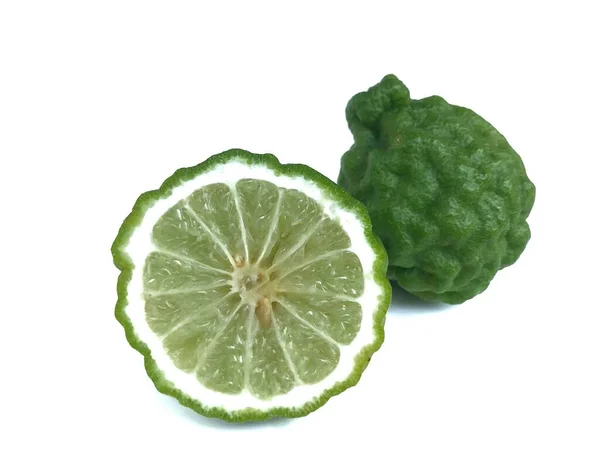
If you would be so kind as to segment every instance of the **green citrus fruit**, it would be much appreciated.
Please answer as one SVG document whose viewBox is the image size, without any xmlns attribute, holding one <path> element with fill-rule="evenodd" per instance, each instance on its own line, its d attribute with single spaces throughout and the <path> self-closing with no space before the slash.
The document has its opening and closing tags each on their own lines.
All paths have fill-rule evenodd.
<svg viewBox="0 0 600 450">
<path fill-rule="evenodd" d="M 233 421 L 259 420 L 274 416 L 300 417 L 322 406 L 332 396 L 357 383 L 371 356 L 382 344 L 384 318 L 390 299 L 390 287 L 386 278 L 387 258 L 381 243 L 372 233 L 369 218 L 363 206 L 322 175 L 303 165 L 282 165 L 273 155 L 259 155 L 240 150 L 232 150 L 216 155 L 194 167 L 177 170 L 158 190 L 142 194 L 123 224 L 113 245 L 114 262 L 120 270 L 116 314 L 131 345 L 145 356 L 146 369 L 157 389 L 200 413 Z"/>
<path fill-rule="evenodd" d="M 346 117 L 355 141 L 350 150 L 343 155 L 338 183 L 367 207 L 375 231 L 385 245 L 389 259 L 388 276 L 414 295 L 423 299 L 458 304 L 476 296 L 485 290 L 499 270 L 515 263 L 526 247 L 531 235 L 527 220 L 535 200 L 535 187 L 529 178 L 521 158 L 504 137 L 489 123 L 469 109 L 450 104 L 438 95 L 416 100 L 410 98 L 409 90 L 397 77 L 390 75 L 366 91 L 356 94 L 347 104 Z"/>
</svg>

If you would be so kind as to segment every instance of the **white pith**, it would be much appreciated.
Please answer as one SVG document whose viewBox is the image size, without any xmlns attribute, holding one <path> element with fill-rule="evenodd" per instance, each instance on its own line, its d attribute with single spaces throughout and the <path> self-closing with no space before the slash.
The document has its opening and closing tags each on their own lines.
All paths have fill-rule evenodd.
<svg viewBox="0 0 600 450">
<path fill-rule="evenodd" d="M 377 340 L 374 329 L 374 314 L 378 307 L 382 289 L 373 279 L 373 265 L 375 256 L 365 236 L 362 224 L 355 214 L 341 207 L 313 182 L 299 176 L 278 175 L 264 165 L 249 165 L 244 161 L 232 160 L 221 164 L 174 189 L 169 197 L 158 201 L 147 210 L 139 226 L 134 231 L 124 250 L 130 257 L 134 265 L 131 281 L 127 287 L 127 304 L 125 311 L 133 326 L 136 336 L 150 348 L 152 357 L 166 378 L 178 389 L 207 408 L 220 408 L 233 412 L 251 408 L 263 411 L 282 407 L 291 408 L 300 407 L 318 397 L 326 390 L 347 379 L 355 367 L 354 357 L 365 347 Z M 340 363 L 328 377 L 316 384 L 295 386 L 289 393 L 266 400 L 258 399 L 246 391 L 234 395 L 221 393 L 205 388 L 192 373 L 186 373 L 176 367 L 164 350 L 160 338 L 150 328 L 145 318 L 143 291 L 143 268 L 146 257 L 155 247 L 152 241 L 152 227 L 168 209 L 203 186 L 215 183 L 225 183 L 233 186 L 239 179 L 250 178 L 268 181 L 282 188 L 298 190 L 321 204 L 327 216 L 339 222 L 350 238 L 351 246 L 348 250 L 354 252 L 361 261 L 364 274 L 364 293 L 356 300 L 362 306 L 362 323 L 357 335 L 350 345 L 340 345 Z"/>
</svg>

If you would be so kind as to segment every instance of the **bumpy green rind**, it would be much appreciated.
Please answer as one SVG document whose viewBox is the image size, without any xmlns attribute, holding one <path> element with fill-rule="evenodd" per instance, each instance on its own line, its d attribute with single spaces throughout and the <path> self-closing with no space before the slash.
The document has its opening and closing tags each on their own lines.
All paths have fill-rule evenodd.
<svg viewBox="0 0 600 450">
<path fill-rule="evenodd" d="M 439 95 L 413 101 L 406 86 L 393 75 L 387 75 L 376 85 L 352 98 L 346 107 L 346 119 L 356 142 L 342 157 L 338 183 L 364 204 L 370 214 L 374 230 L 382 240 L 388 253 L 389 263 L 388 276 L 417 297 L 457 304 L 472 298 L 484 291 L 499 270 L 516 262 L 532 236 L 526 220 L 534 204 L 535 187 L 528 178 L 523 162 L 504 137 L 490 124 L 470 109 L 449 104 Z"/>
<path fill-rule="evenodd" d="M 349 195 L 332 181 L 308 166 L 296 164 L 281 164 L 275 156 L 270 154 L 256 154 L 240 149 L 231 149 L 213 156 L 196 166 L 179 169 L 156 190 L 144 193 L 137 200 L 131 212 L 122 224 L 111 249 L 115 266 L 121 271 L 117 284 L 117 292 L 118 298 L 115 309 L 115 316 L 123 327 L 129 344 L 144 356 L 145 368 L 157 390 L 178 400 L 180 404 L 208 417 L 213 417 L 233 422 L 260 421 L 275 417 L 285 417 L 292 418 L 305 416 L 321 407 L 332 397 L 357 384 L 372 356 L 382 345 L 384 338 L 384 328 L 385 316 L 391 300 L 391 287 L 386 277 L 387 255 L 379 238 L 373 233 L 369 216 L 364 206 Z M 354 369 L 347 379 L 336 384 L 311 401 L 297 408 L 287 408 L 279 407 L 264 411 L 249 408 L 235 412 L 216 407 L 208 407 L 188 396 L 165 377 L 153 358 L 149 349 L 136 335 L 134 328 L 126 312 L 127 301 L 127 288 L 132 276 L 134 265 L 125 250 L 134 231 L 140 224 L 146 212 L 157 200 L 168 197 L 174 188 L 221 164 L 231 160 L 239 160 L 251 165 L 259 165 L 266 166 L 277 174 L 299 177 L 312 181 L 332 199 L 347 210 L 355 214 L 362 224 L 366 238 L 376 257 L 373 264 L 373 275 L 375 282 L 382 288 L 382 293 L 378 298 L 379 303 L 373 317 L 375 341 L 361 350 L 356 356 Z"/>
</svg>

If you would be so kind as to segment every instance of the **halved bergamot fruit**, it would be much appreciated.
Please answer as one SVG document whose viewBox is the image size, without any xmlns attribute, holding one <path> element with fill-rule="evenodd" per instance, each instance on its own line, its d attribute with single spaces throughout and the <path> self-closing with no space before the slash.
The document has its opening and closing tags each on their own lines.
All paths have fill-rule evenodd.
<svg viewBox="0 0 600 450">
<path fill-rule="evenodd" d="M 157 389 L 202 414 L 234 421 L 259 420 L 275 416 L 300 417 L 320 407 L 332 396 L 357 383 L 371 356 L 382 344 L 384 319 L 390 298 L 390 287 L 386 277 L 387 257 L 378 239 L 372 234 L 370 221 L 364 207 L 331 181 L 307 166 L 281 164 L 273 155 L 259 155 L 240 150 L 228 150 L 196 166 L 178 170 L 157 190 L 142 194 L 122 226 L 112 248 L 116 266 L 120 269 L 116 314 L 132 346 L 145 356 L 146 369 Z"/>
</svg>

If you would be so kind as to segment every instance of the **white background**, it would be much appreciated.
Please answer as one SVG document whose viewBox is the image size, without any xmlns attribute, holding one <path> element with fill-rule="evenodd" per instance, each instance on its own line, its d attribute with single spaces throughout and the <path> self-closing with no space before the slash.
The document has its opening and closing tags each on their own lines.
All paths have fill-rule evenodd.
<svg viewBox="0 0 600 450">
<path fill-rule="evenodd" d="M 599 118 L 598 24 L 593 1 L 539 2 L 327 2 L 39 1 L 1 1 L 0 6 L 0 282 L 0 449 L 50 448 L 73 449 L 112 448 L 160 449 L 233 448 L 279 449 L 388 447 L 407 449 L 600 449 L 600 328 L 598 184 Z M 343 112 L 350 96 L 378 82 L 385 73 L 394 73 L 406 83 L 415 99 L 437 93 L 453 103 L 471 107 L 497 127 L 521 155 L 538 192 L 530 223 L 534 235 L 518 263 L 500 273 L 486 292 L 458 307 L 423 304 L 406 296 L 395 296 L 386 325 L 386 340 L 357 385 L 305 418 L 239 426 L 203 418 L 157 392 L 143 370 L 141 355 L 130 348 L 113 314 L 117 273 L 109 250 L 120 224 L 141 192 L 155 188 L 178 167 L 193 165 L 231 146 L 277 154 L 283 162 L 304 162 L 336 180 L 340 156 L 352 143 Z"/>
</svg>

